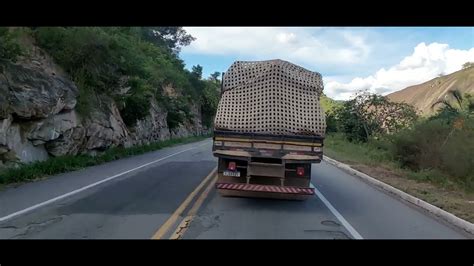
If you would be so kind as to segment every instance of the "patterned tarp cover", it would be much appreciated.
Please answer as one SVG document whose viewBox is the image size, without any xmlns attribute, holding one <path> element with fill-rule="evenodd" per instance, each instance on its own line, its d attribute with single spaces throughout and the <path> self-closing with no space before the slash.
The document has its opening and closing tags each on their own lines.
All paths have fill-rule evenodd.
<svg viewBox="0 0 474 266">
<path fill-rule="evenodd" d="M 283 60 L 269 60 L 267 61 L 240 61 L 234 62 L 224 76 L 223 81 L 222 93 L 214 123 L 216 130 L 224 130 L 248 133 L 261 133 L 279 135 L 315 135 L 324 136 L 326 126 L 324 113 L 320 105 L 319 99 L 323 89 L 323 84 L 321 74 L 310 71 Z"/>
</svg>

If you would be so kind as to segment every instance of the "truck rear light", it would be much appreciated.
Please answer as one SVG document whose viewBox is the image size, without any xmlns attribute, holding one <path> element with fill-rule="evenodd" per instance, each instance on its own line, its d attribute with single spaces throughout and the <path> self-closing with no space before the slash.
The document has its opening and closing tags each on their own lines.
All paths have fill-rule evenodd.
<svg viewBox="0 0 474 266">
<path fill-rule="evenodd" d="M 298 176 L 303 176 L 304 174 L 304 167 L 297 167 L 297 171 L 296 171 Z"/>
<path fill-rule="evenodd" d="M 236 163 L 234 162 L 229 162 L 228 166 L 228 170 L 233 171 L 237 170 L 236 169 Z"/>
</svg>

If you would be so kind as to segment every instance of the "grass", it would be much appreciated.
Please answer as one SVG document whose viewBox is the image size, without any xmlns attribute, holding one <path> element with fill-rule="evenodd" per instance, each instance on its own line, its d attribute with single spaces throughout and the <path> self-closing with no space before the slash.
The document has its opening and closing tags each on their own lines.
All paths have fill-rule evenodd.
<svg viewBox="0 0 474 266">
<path fill-rule="evenodd" d="M 334 159 L 351 164 L 362 164 L 367 166 L 382 167 L 392 171 L 397 174 L 414 180 L 433 183 L 437 185 L 452 189 L 461 189 L 466 191 L 472 193 L 472 188 L 465 186 L 465 184 L 457 180 L 447 176 L 436 169 L 427 169 L 418 171 L 414 171 L 409 169 L 400 167 L 400 165 L 393 156 L 387 144 L 382 141 L 378 141 L 372 140 L 366 143 L 349 142 L 342 134 L 335 133 L 327 136 L 325 140 L 325 154 Z"/>
<path fill-rule="evenodd" d="M 52 175 L 78 170 L 87 167 L 97 165 L 107 162 L 120 159 L 153 151 L 179 144 L 189 143 L 205 139 L 210 136 L 195 136 L 191 137 L 167 140 L 153 143 L 147 145 L 135 146 L 127 148 L 119 147 L 110 148 L 101 154 L 96 156 L 84 155 L 80 155 L 72 156 L 72 155 L 53 157 L 45 161 L 37 162 L 21 165 L 20 167 L 3 169 L 0 173 L 0 185 L 30 181 Z"/>
<path fill-rule="evenodd" d="M 364 143 L 349 142 L 342 134 L 334 133 L 336 134 L 328 134 L 325 139 L 324 144 L 324 153 L 333 158 L 338 158 L 339 160 L 343 160 L 347 162 L 354 162 L 363 163 L 369 165 L 380 165 L 380 163 L 389 165 L 393 164 L 393 159 L 388 151 L 381 148 L 373 143 L 368 144 Z"/>
<path fill-rule="evenodd" d="M 474 192 L 472 189 L 456 179 L 448 176 L 435 169 L 430 169 L 418 171 L 414 171 L 400 167 L 399 163 L 392 156 L 388 146 L 380 141 L 373 141 L 366 143 L 353 143 L 346 140 L 342 134 L 330 134 L 326 136 L 324 147 L 324 153 L 329 157 L 348 164 L 353 168 L 365 173 L 379 180 L 397 188 L 405 192 L 428 202 L 457 216 L 470 222 L 474 222 Z"/>
</svg>

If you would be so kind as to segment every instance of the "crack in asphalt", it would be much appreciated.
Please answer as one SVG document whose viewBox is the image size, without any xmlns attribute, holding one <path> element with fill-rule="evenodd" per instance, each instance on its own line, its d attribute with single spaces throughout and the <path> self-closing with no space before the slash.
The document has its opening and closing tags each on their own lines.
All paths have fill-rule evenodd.
<svg viewBox="0 0 474 266">
<path fill-rule="evenodd" d="M 37 222 L 31 222 L 22 227 L 19 227 L 11 225 L 0 227 L 0 228 L 5 229 L 14 229 L 15 231 L 20 230 L 25 230 L 22 232 L 14 235 L 10 237 L 10 239 L 14 239 L 22 237 L 35 232 L 38 232 L 43 228 L 50 225 L 58 222 L 62 220 L 67 215 L 61 215 L 43 221 Z"/>
</svg>

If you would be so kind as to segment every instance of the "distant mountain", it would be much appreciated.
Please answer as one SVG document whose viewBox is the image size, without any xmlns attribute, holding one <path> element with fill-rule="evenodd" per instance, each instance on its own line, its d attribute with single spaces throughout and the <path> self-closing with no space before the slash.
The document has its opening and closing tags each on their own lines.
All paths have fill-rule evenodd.
<svg viewBox="0 0 474 266">
<path fill-rule="evenodd" d="M 389 99 L 395 102 L 403 102 L 412 105 L 424 115 L 430 115 L 437 111 L 431 108 L 432 104 L 446 95 L 448 91 L 457 89 L 463 93 L 469 93 L 474 95 L 474 67 L 470 67 L 441 77 L 435 78 L 422 84 L 411 86 L 399 91 L 386 95 Z"/>
</svg>

